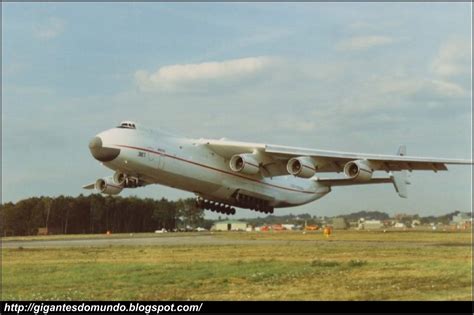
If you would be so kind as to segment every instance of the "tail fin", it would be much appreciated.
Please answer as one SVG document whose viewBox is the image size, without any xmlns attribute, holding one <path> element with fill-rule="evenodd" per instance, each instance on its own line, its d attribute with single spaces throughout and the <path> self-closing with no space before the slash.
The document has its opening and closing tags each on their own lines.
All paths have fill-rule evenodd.
<svg viewBox="0 0 474 315">
<path fill-rule="evenodd" d="M 408 171 L 405 170 L 403 171 L 390 172 L 390 177 L 399 196 L 403 198 L 407 198 L 407 185 L 411 183 L 410 182 L 408 178 Z M 406 147 L 405 145 L 401 145 L 397 151 L 397 155 L 403 156 L 406 155 Z"/>
</svg>

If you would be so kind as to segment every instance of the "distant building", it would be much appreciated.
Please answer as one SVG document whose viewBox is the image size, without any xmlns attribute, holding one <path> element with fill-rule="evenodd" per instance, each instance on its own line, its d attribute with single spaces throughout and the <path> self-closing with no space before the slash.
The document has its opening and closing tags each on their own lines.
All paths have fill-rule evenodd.
<svg viewBox="0 0 474 315">
<path fill-rule="evenodd" d="M 273 224 L 271 227 L 272 230 L 275 231 L 282 231 L 287 229 L 281 224 Z"/>
<path fill-rule="evenodd" d="M 472 217 L 470 213 L 460 213 L 452 217 L 451 225 L 455 225 L 458 227 L 472 226 Z"/>
<path fill-rule="evenodd" d="M 232 220 L 228 220 L 224 221 L 216 222 L 211 229 L 211 230 L 218 231 L 246 231 L 247 227 L 247 223 L 242 221 Z"/>
<path fill-rule="evenodd" d="M 296 226 L 295 224 L 294 230 L 302 230 L 303 228 L 303 226 L 299 224 L 297 224 Z"/>
<path fill-rule="evenodd" d="M 333 218 L 332 223 L 332 227 L 335 229 L 346 229 L 348 228 L 348 224 L 345 218 L 341 217 L 335 217 L 337 218 Z"/>
<path fill-rule="evenodd" d="M 286 229 L 287 230 L 292 230 L 296 229 L 295 226 L 295 224 L 282 224 L 282 227 Z"/>
<path fill-rule="evenodd" d="M 394 228 L 404 228 L 406 227 L 404 223 L 400 222 L 396 222 L 394 226 Z"/>
<path fill-rule="evenodd" d="M 374 230 L 379 229 L 383 227 L 383 223 L 379 220 L 367 220 L 361 219 L 360 221 L 359 219 L 359 224 L 358 229 L 365 230 Z"/>
<path fill-rule="evenodd" d="M 266 232 L 270 230 L 270 227 L 268 226 L 258 226 L 260 227 L 255 227 L 255 231 L 259 231 Z"/>
<path fill-rule="evenodd" d="M 349 227 L 352 228 L 358 228 L 359 226 L 359 222 L 357 221 L 350 221 L 349 223 Z"/>
</svg>

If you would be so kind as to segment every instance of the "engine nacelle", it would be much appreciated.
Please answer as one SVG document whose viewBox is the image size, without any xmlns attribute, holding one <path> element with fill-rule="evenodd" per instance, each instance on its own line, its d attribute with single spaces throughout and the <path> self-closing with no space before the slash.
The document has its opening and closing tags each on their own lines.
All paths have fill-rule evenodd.
<svg viewBox="0 0 474 315">
<path fill-rule="evenodd" d="M 126 181 L 127 177 L 124 173 L 117 171 L 113 176 L 113 180 L 115 185 L 120 186 L 125 186 Z"/>
<path fill-rule="evenodd" d="M 95 184 L 95 189 L 100 192 L 106 194 L 111 195 L 115 195 L 119 194 L 122 190 L 123 186 L 118 185 L 114 182 L 114 178 L 111 176 L 107 177 L 106 177 L 98 179 Z"/>
<path fill-rule="evenodd" d="M 356 181 L 363 182 L 368 181 L 372 178 L 373 170 L 370 166 L 368 161 L 362 160 L 354 160 L 356 161 L 351 161 L 347 163 L 344 167 L 344 172 L 346 176 L 355 180 Z"/>
<path fill-rule="evenodd" d="M 305 178 L 309 178 L 315 175 L 316 171 L 316 167 L 314 162 L 312 158 L 308 157 L 298 157 L 296 158 L 292 158 L 288 161 L 287 166 L 287 170 L 289 174 L 296 176 Z"/>
<path fill-rule="evenodd" d="M 119 171 L 118 170 L 115 174 L 114 172 L 113 179 L 114 185 L 119 186 L 123 188 L 135 188 L 140 186 L 140 182 L 138 178 L 136 177 L 130 176 L 126 174 Z"/>
<path fill-rule="evenodd" d="M 240 172 L 246 174 L 257 174 L 259 171 L 259 163 L 255 155 L 253 154 L 237 154 L 239 155 L 234 155 L 230 160 L 229 164 L 232 171 L 236 172 Z"/>
</svg>

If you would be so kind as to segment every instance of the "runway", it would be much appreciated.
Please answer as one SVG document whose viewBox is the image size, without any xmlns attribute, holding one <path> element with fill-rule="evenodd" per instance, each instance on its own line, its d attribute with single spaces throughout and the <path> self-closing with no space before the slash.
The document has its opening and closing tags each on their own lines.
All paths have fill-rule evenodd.
<svg viewBox="0 0 474 315">
<path fill-rule="evenodd" d="M 119 246 L 159 246 L 194 245 L 223 245 L 258 244 L 269 244 L 282 242 L 279 240 L 253 240 L 231 239 L 221 238 L 211 235 L 195 235 L 191 236 L 173 235 L 165 236 L 137 236 L 106 238 L 108 237 L 70 239 L 34 240 L 12 240 L 2 241 L 2 248 L 50 248 L 73 247 L 96 247 Z"/>
<path fill-rule="evenodd" d="M 286 238 L 283 234 L 277 239 L 271 239 L 236 237 L 231 235 L 221 234 L 211 234 L 207 233 L 199 234 L 195 234 L 170 233 L 165 235 L 141 234 L 125 234 L 109 236 L 103 235 L 89 235 L 58 238 L 44 239 L 46 238 L 34 239 L 2 239 L 2 248 L 10 249 L 27 248 L 35 249 L 50 248 L 91 247 L 130 246 L 174 246 L 185 245 L 200 246 L 219 245 L 223 246 L 228 245 L 280 245 L 303 244 L 319 244 L 319 246 L 332 246 L 336 243 L 341 243 L 350 244 L 354 246 L 366 246 L 387 248 L 388 247 L 406 247 L 429 246 L 471 246 L 471 244 L 448 244 L 440 242 L 423 241 L 385 240 L 352 239 L 348 240 L 338 239 L 326 239 L 322 237 L 314 236 L 307 239 L 292 239 Z"/>
</svg>

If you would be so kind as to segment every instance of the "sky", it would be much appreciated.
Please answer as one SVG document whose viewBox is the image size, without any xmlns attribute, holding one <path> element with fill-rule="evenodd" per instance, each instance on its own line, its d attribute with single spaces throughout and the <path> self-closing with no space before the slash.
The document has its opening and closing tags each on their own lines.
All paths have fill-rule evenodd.
<svg viewBox="0 0 474 315">
<path fill-rule="evenodd" d="M 191 137 L 221 138 L 331 150 L 394 154 L 400 144 L 405 144 L 410 155 L 472 159 L 471 3 L 2 3 L 2 202 L 17 201 L 26 197 L 89 194 L 80 187 L 112 173 L 90 155 L 87 144 L 95 134 L 127 120 Z M 276 214 L 303 213 L 326 216 L 362 210 L 378 210 L 393 213 L 442 214 L 456 210 L 471 211 L 471 166 L 451 166 L 449 172 L 413 172 L 408 199 L 399 198 L 392 185 L 337 187 L 322 199 L 304 206 L 276 210 Z M 121 195 L 172 199 L 192 197 L 190 193 L 152 184 L 148 187 L 125 191 Z M 236 217 L 256 216 L 254 212 L 241 209 Z"/>
</svg>

